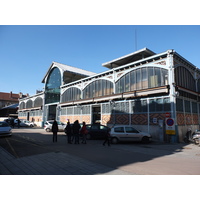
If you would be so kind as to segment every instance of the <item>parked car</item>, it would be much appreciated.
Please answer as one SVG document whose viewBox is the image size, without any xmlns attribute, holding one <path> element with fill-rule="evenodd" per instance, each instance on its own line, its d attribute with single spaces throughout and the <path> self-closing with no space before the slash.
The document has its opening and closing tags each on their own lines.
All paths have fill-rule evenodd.
<svg viewBox="0 0 200 200">
<path fill-rule="evenodd" d="M 105 139 L 107 132 L 111 131 L 110 130 L 110 128 L 106 126 L 99 124 L 88 124 L 87 123 L 86 128 L 88 131 L 87 137 L 88 141 L 90 139 Z"/>
<path fill-rule="evenodd" d="M 115 144 L 121 141 L 140 141 L 146 143 L 150 142 L 152 137 L 151 136 L 150 134 L 145 132 L 141 132 L 136 129 L 132 126 L 126 125 L 117 125 L 112 128 L 110 133 L 111 137 L 111 142 Z"/>
<path fill-rule="evenodd" d="M 50 121 L 46 121 L 44 125 L 44 130 L 45 128 L 46 132 L 48 132 L 52 131 L 52 127 L 54 120 L 48 120 Z M 64 131 L 64 130 L 66 126 L 67 125 L 61 122 L 57 121 L 58 125 L 59 132 L 60 131 Z"/>
<path fill-rule="evenodd" d="M 20 127 L 34 127 L 34 123 L 27 120 L 20 119 Z M 16 119 L 14 120 L 15 126 L 18 126 L 18 119 Z"/>
<path fill-rule="evenodd" d="M 12 129 L 7 122 L 3 121 L 0 121 L 0 136 L 11 136 L 12 134 Z"/>
</svg>

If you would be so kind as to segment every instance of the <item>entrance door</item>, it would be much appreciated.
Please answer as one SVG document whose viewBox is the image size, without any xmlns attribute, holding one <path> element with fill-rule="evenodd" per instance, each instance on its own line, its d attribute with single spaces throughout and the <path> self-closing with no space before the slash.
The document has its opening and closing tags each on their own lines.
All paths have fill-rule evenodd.
<svg viewBox="0 0 200 200">
<path fill-rule="evenodd" d="M 101 122 L 101 106 L 97 105 L 99 106 L 93 106 L 92 109 L 92 124 L 99 123 Z"/>
<path fill-rule="evenodd" d="M 27 115 L 27 120 L 29 121 L 30 116 L 30 112 L 28 112 Z"/>
<path fill-rule="evenodd" d="M 48 120 L 51 120 L 56 119 L 56 111 L 57 105 L 50 105 L 48 111 L 49 109 L 48 116 Z"/>
</svg>

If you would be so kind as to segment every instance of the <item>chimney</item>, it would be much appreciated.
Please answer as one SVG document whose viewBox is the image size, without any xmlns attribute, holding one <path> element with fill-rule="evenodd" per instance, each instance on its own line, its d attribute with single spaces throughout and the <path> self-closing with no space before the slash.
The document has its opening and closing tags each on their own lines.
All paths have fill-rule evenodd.
<svg viewBox="0 0 200 200">
<path fill-rule="evenodd" d="M 10 93 L 10 98 L 12 98 L 12 90 Z"/>
<path fill-rule="evenodd" d="M 22 93 L 20 91 L 19 96 L 19 98 L 22 98 Z"/>
</svg>

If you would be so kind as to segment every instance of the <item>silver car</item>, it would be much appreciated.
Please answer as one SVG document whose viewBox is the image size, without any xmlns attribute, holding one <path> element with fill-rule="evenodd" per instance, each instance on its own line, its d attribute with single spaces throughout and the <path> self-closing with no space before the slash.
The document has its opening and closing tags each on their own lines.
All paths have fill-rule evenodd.
<svg viewBox="0 0 200 200">
<path fill-rule="evenodd" d="M 145 132 L 141 132 L 136 129 L 132 126 L 128 125 L 115 125 L 111 130 L 110 134 L 111 138 L 111 142 L 115 144 L 121 141 L 140 141 L 146 143 L 150 142 L 152 137 L 151 136 L 150 134 Z"/>
<path fill-rule="evenodd" d="M 8 123 L 4 121 L 0 121 L 0 136 L 11 136 L 12 134 L 12 130 Z"/>
<path fill-rule="evenodd" d="M 52 131 L 52 127 L 54 120 L 48 120 L 50 121 L 46 121 L 44 125 L 44 130 L 45 128 L 46 132 L 48 132 Z M 61 122 L 57 121 L 58 125 L 59 132 L 60 131 L 64 131 L 64 130 L 66 126 L 67 125 Z"/>
<path fill-rule="evenodd" d="M 20 119 L 20 127 L 34 127 L 35 126 L 33 122 L 27 121 L 29 120 Z M 15 119 L 14 124 L 15 122 L 15 126 L 18 126 L 18 119 Z"/>
</svg>

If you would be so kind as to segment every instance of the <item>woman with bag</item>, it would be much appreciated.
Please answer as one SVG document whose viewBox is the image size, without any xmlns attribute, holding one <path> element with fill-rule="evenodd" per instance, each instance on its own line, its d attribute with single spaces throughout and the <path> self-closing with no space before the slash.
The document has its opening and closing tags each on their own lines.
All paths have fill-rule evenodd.
<svg viewBox="0 0 200 200">
<path fill-rule="evenodd" d="M 88 131 L 86 128 L 86 124 L 87 123 L 83 122 L 83 125 L 80 132 L 83 136 L 82 143 L 85 144 L 86 144 L 86 138 Z"/>
</svg>

